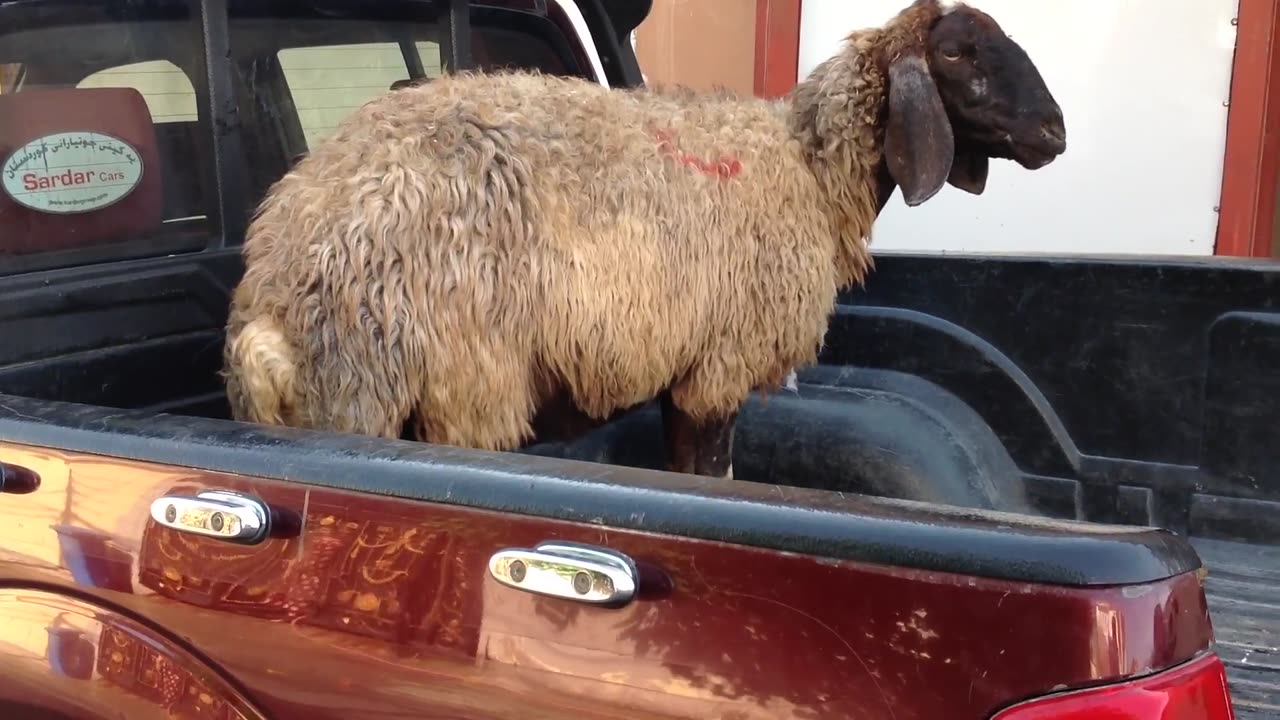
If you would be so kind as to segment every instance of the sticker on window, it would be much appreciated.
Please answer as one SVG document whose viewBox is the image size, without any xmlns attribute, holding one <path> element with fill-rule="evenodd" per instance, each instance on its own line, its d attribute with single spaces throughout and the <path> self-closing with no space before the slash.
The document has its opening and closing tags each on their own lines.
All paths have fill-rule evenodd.
<svg viewBox="0 0 1280 720">
<path fill-rule="evenodd" d="M 36 211 L 57 214 L 83 213 L 108 207 L 129 195 L 138 186 L 143 174 L 143 161 L 137 150 L 122 140 L 99 132 L 84 131 L 52 134 L 35 139 L 14 151 L 0 167 L 0 185 L 15 202 Z"/>
</svg>

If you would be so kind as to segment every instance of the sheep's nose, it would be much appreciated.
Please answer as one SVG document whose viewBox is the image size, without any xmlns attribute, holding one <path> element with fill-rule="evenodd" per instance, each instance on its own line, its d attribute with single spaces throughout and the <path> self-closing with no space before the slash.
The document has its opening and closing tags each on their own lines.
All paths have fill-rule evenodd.
<svg viewBox="0 0 1280 720">
<path fill-rule="evenodd" d="M 1060 111 L 1052 114 L 1050 118 L 1041 124 L 1040 131 L 1041 137 L 1054 152 L 1060 153 L 1066 150 L 1066 134 L 1064 122 Z"/>
</svg>

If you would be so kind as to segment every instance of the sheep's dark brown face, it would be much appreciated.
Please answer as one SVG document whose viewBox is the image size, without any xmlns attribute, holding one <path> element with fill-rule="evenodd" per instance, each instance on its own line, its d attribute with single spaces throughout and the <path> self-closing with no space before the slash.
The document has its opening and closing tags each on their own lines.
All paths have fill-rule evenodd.
<svg viewBox="0 0 1280 720">
<path fill-rule="evenodd" d="M 1066 133 L 1062 111 L 1027 53 L 1003 31 L 991 17 L 973 8 L 961 6 L 939 18 L 929 33 L 928 65 L 954 131 L 956 149 L 995 158 L 1012 159 L 1027 169 L 1037 169 L 1050 163 L 1066 150 Z"/>
</svg>

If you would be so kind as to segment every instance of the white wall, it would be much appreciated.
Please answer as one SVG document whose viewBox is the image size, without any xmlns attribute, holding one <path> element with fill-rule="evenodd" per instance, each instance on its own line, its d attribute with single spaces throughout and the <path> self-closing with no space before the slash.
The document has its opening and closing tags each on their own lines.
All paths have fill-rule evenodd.
<svg viewBox="0 0 1280 720">
<path fill-rule="evenodd" d="M 897 192 L 876 225 L 873 250 L 945 250 L 977 252 L 1212 254 L 1216 231 L 1235 29 L 1236 0 L 971 0 L 970 4 L 991 14 L 1029 53 L 1065 112 L 1069 150 L 1050 166 L 1031 173 L 1008 161 L 993 161 L 986 194 L 974 197 L 948 186 L 930 201 L 908 209 Z M 907 0 L 803 0 L 799 68 L 801 78 L 836 49 L 844 36 L 854 29 L 882 23 L 907 4 Z"/>
</svg>

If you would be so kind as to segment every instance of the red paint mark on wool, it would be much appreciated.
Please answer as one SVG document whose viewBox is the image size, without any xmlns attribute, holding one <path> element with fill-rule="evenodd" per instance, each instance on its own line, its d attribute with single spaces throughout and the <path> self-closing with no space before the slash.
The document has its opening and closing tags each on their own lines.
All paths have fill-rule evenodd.
<svg viewBox="0 0 1280 720">
<path fill-rule="evenodd" d="M 742 170 L 742 164 L 737 158 L 730 155 L 722 155 L 714 160 L 706 159 L 679 149 L 676 144 L 676 135 L 674 131 L 669 129 L 657 129 L 652 132 L 657 142 L 657 147 L 660 154 L 672 157 L 683 165 L 697 170 L 709 176 L 724 179 L 730 179 L 740 174 Z"/>
</svg>

